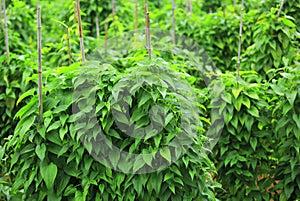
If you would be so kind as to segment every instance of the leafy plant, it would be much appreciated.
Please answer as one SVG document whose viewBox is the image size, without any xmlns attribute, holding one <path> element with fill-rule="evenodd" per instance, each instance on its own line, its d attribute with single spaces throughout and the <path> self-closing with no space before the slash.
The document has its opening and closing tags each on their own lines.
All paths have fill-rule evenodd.
<svg viewBox="0 0 300 201">
<path fill-rule="evenodd" d="M 64 67 L 45 73 L 47 83 L 45 88 L 47 95 L 44 104 L 43 120 L 36 124 L 37 104 L 37 95 L 32 96 L 30 102 L 15 115 L 20 120 L 10 141 L 6 143 L 7 148 L 15 148 L 11 155 L 10 174 L 13 179 L 11 194 L 15 199 L 30 200 L 42 200 L 46 198 L 58 200 L 66 199 L 71 200 L 136 200 L 153 200 L 157 199 L 186 200 L 202 199 L 215 200 L 213 189 L 219 185 L 213 181 L 210 173 L 214 168 L 212 163 L 201 151 L 203 137 L 201 123 L 187 131 L 181 130 L 180 126 L 186 121 L 194 120 L 189 116 L 183 116 L 173 91 L 168 92 L 164 85 L 178 84 L 184 79 L 172 70 L 172 77 L 164 76 L 162 69 L 167 72 L 168 63 L 160 60 L 146 61 L 140 60 L 137 65 L 121 73 L 111 66 L 101 66 L 79 67 L 75 64 L 68 68 Z M 150 174 L 126 174 L 112 170 L 102 164 L 109 164 L 124 171 L 129 170 L 133 173 L 163 164 L 168 164 L 181 153 L 179 147 L 182 142 L 185 148 L 185 143 L 191 143 L 191 149 L 182 157 L 173 164 Z M 127 153 L 152 153 L 154 157 L 146 158 L 139 158 L 131 163 L 124 164 L 120 158 L 109 147 L 110 143 Z M 155 136 L 147 131 L 143 140 L 125 135 L 130 126 L 129 122 L 135 122 L 136 129 L 145 127 L 151 130 L 163 127 Z M 129 101 L 120 103 L 113 91 L 122 89 L 123 82 L 136 83 L 138 87 L 132 91 L 132 95 L 119 100 Z M 117 112 L 124 109 L 124 104 L 129 104 L 131 117 L 128 119 Z M 96 133 L 95 126 L 98 122 L 108 140 L 107 144 L 101 141 L 101 133 Z M 166 112 L 166 119 L 157 118 L 157 115 L 151 117 L 151 112 L 156 113 Z M 99 163 L 97 156 L 104 156 L 100 153 L 109 153 L 104 158 L 106 163 Z M 159 79 L 163 86 L 155 86 L 154 80 Z M 181 138 L 181 143 L 177 145 L 176 136 L 177 132 Z M 92 108 L 93 104 L 93 97 L 95 97 L 95 109 Z M 171 149 L 164 149 L 165 146 L 171 146 Z M 149 108 L 150 119 L 147 117 Z M 145 86 L 139 80 L 144 80 Z M 86 121 L 80 121 L 87 117 Z M 192 136 L 190 132 L 195 132 Z M 157 162 L 156 158 L 161 158 Z M 31 79 L 36 80 L 35 76 Z"/>
</svg>

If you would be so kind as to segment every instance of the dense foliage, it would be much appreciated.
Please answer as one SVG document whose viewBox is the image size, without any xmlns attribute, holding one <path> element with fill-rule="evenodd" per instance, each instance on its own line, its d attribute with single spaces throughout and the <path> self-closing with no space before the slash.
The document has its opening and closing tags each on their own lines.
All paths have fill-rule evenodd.
<svg viewBox="0 0 300 201">
<path fill-rule="evenodd" d="M 138 1 L 137 22 L 135 18 L 136 1 L 127 0 L 122 1 L 100 0 L 81 0 L 81 9 L 85 50 L 89 62 L 82 64 L 80 50 L 78 20 L 74 1 L 41 1 L 42 9 L 43 100 L 44 114 L 39 118 L 37 81 L 36 26 L 36 1 L 6 0 L 6 8 L 10 53 L 10 59 L 6 56 L 3 12 L 1 8 L 0 56 L 0 200 L 219 200 L 300 200 L 300 194 L 300 82 L 300 45 L 299 20 L 300 6 L 297 1 L 286 1 L 280 11 L 281 1 L 265 1 L 253 0 L 245 2 L 245 9 L 241 11 L 241 1 L 189 1 L 175 0 L 175 16 L 176 48 L 172 43 L 172 1 L 149 1 L 152 35 L 153 58 L 149 61 L 144 38 L 145 20 L 144 5 Z M 240 14 L 243 18 L 243 29 L 241 55 L 241 70 L 237 76 Z M 99 21 L 100 37 L 97 37 L 96 17 Z M 68 54 L 68 38 L 70 43 L 71 63 Z M 141 157 L 132 157 L 141 152 Z M 139 31 L 134 31 L 137 24 Z"/>
</svg>

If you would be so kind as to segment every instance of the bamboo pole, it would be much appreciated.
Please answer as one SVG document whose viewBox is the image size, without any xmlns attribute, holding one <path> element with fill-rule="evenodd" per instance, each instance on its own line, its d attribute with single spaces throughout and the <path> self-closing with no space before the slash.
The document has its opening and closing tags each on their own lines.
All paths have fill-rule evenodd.
<svg viewBox="0 0 300 201">
<path fill-rule="evenodd" d="M 233 3 L 235 9 L 236 7 L 236 0 L 233 0 Z"/>
<path fill-rule="evenodd" d="M 242 38 L 242 34 L 243 22 L 243 18 L 244 4 L 244 0 L 242 0 L 241 10 L 240 19 L 240 23 L 239 38 L 238 54 L 238 66 L 237 70 L 238 76 L 240 76 L 240 72 L 241 56 L 241 52 Z"/>
<path fill-rule="evenodd" d="M 99 19 L 97 15 L 96 17 L 96 34 L 98 39 L 100 39 L 100 32 L 99 23 Z"/>
<path fill-rule="evenodd" d="M 172 0 L 172 41 L 174 46 L 176 42 L 175 33 L 175 2 L 176 1 Z"/>
<path fill-rule="evenodd" d="M 107 53 L 108 47 L 108 24 L 106 21 L 105 26 L 105 53 Z"/>
<path fill-rule="evenodd" d="M 0 0 L 0 34 L 2 31 L 2 0 Z"/>
<path fill-rule="evenodd" d="M 193 6 L 192 1 L 194 0 L 190 0 L 189 8 L 189 12 L 192 13 L 193 13 Z"/>
<path fill-rule="evenodd" d="M 69 29 L 67 26 L 66 31 L 67 39 L 68 51 L 69 63 L 71 66 L 72 62 L 72 56 L 71 52 L 70 41 Z"/>
<path fill-rule="evenodd" d="M 138 32 L 138 0 L 136 0 L 135 16 L 135 33 L 137 36 Z"/>
<path fill-rule="evenodd" d="M 5 0 L 2 0 L 2 5 L 4 13 L 4 23 L 5 31 L 4 29 L 5 33 L 5 39 L 6 53 L 8 60 L 10 57 L 9 43 L 8 28 L 7 20 L 6 9 Z"/>
<path fill-rule="evenodd" d="M 279 18 L 282 10 L 283 9 L 284 1 L 285 0 L 282 0 L 279 11 L 278 12 L 277 18 Z"/>
<path fill-rule="evenodd" d="M 82 24 L 80 10 L 80 4 L 79 0 L 76 0 L 76 6 L 78 18 L 78 24 L 79 32 L 80 40 L 80 44 L 82 59 L 82 63 L 85 63 L 85 59 L 84 46 L 83 34 L 82 29 Z"/>
<path fill-rule="evenodd" d="M 112 0 L 112 21 L 114 24 L 115 20 L 115 2 L 116 1 Z"/>
<path fill-rule="evenodd" d="M 146 43 L 148 54 L 150 61 L 152 58 L 151 42 L 150 24 L 150 20 L 148 6 L 148 2 L 149 1 L 145 0 L 145 10 L 146 26 Z"/>
<path fill-rule="evenodd" d="M 38 86 L 39 94 L 38 92 L 39 100 L 39 113 L 40 119 L 42 119 L 43 111 L 43 107 L 42 90 L 42 65 L 41 40 L 41 9 L 39 5 L 37 7 L 37 41 L 38 59 Z"/>
<path fill-rule="evenodd" d="M 189 10 L 189 0 L 186 0 L 186 11 L 188 14 Z"/>
</svg>

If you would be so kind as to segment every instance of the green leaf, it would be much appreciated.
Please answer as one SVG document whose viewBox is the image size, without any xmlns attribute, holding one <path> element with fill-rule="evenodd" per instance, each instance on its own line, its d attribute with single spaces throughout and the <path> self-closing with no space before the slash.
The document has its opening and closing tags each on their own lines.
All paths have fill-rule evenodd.
<svg viewBox="0 0 300 201">
<path fill-rule="evenodd" d="M 164 158 L 170 163 L 171 163 L 171 153 L 169 148 L 167 147 L 164 148 L 160 150 L 160 155 Z"/>
<path fill-rule="evenodd" d="M 133 173 L 135 173 L 142 168 L 145 164 L 144 160 L 140 157 L 139 156 L 135 159 L 133 167 Z"/>
<path fill-rule="evenodd" d="M 249 92 L 244 92 L 247 96 L 253 99 L 259 100 L 260 99 L 258 95 L 256 95 L 258 94 L 252 91 L 247 91 Z"/>
<path fill-rule="evenodd" d="M 290 93 L 286 93 L 287 98 L 290 104 L 290 105 L 294 105 L 294 102 L 297 96 L 297 91 L 291 91 Z"/>
<path fill-rule="evenodd" d="M 40 166 L 40 172 L 42 177 L 45 182 L 47 189 L 52 189 L 54 184 L 55 179 L 57 175 L 57 166 L 53 163 L 52 162 L 48 165 L 44 163 L 43 162 Z"/>
<path fill-rule="evenodd" d="M 17 105 L 25 98 L 29 96 L 33 96 L 36 90 L 37 89 L 33 88 L 29 90 L 21 95 L 17 101 L 16 105 Z"/>
<path fill-rule="evenodd" d="M 20 136 L 20 140 L 24 138 L 23 137 L 29 130 L 33 124 L 35 120 L 36 117 L 34 116 L 30 116 L 30 117 L 23 119 L 21 119 L 21 120 L 16 127 L 15 132 L 16 134 Z"/>
<path fill-rule="evenodd" d="M 175 188 L 174 184 L 170 184 L 169 186 L 168 184 L 168 187 L 173 193 L 175 196 Z"/>
<path fill-rule="evenodd" d="M 49 132 L 58 128 L 61 126 L 61 122 L 59 121 L 57 121 L 52 124 L 50 126 L 47 130 L 47 132 Z"/>
<path fill-rule="evenodd" d="M 45 157 L 46 149 L 46 147 L 44 143 L 40 146 L 41 145 L 37 145 L 35 151 L 40 160 L 43 161 Z"/>
<path fill-rule="evenodd" d="M 297 26 L 290 20 L 286 18 L 281 18 L 283 22 L 286 26 L 287 26 L 292 28 Z"/>
<path fill-rule="evenodd" d="M 232 88 L 232 94 L 234 95 L 235 99 L 237 99 L 240 93 L 243 89 L 242 87 L 238 86 L 238 88 Z"/>
<path fill-rule="evenodd" d="M 152 165 L 153 155 L 148 153 L 148 154 L 145 153 L 143 154 L 142 155 L 144 161 L 148 166 L 152 167 Z"/>
<path fill-rule="evenodd" d="M 165 175 L 163 180 L 164 182 L 174 177 L 174 173 L 170 172 L 167 172 Z"/>
<path fill-rule="evenodd" d="M 244 96 L 243 99 L 243 104 L 249 109 L 251 104 L 249 98 L 248 98 Z"/>
<path fill-rule="evenodd" d="M 65 126 L 60 128 L 59 131 L 59 135 L 61 140 L 63 141 L 65 135 L 68 131 L 68 129 L 67 125 Z"/>
<path fill-rule="evenodd" d="M 143 93 L 143 95 L 140 100 L 138 104 L 138 108 L 139 108 L 143 105 L 150 99 L 151 99 L 151 95 L 148 93 Z"/>
<path fill-rule="evenodd" d="M 256 150 L 257 142 L 257 138 L 253 137 L 251 137 L 250 140 L 250 144 L 254 151 Z"/>
<path fill-rule="evenodd" d="M 247 109 L 248 113 L 255 117 L 259 117 L 259 113 L 258 109 L 254 106 L 253 105 L 249 108 L 251 109 Z"/>
</svg>

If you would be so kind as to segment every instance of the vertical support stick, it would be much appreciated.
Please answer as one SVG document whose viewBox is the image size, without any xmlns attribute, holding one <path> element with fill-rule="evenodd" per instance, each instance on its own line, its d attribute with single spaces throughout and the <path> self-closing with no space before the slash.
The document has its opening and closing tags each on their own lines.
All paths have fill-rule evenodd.
<svg viewBox="0 0 300 201">
<path fill-rule="evenodd" d="M 277 18 L 279 18 L 282 10 L 283 9 L 284 1 L 285 0 L 282 0 L 279 11 L 278 10 L 278 14 Z"/>
<path fill-rule="evenodd" d="M 39 5 L 37 7 L 37 40 L 38 58 L 38 84 L 39 108 L 39 114 L 41 120 L 42 118 L 43 112 L 43 108 L 42 91 L 42 63 L 41 46 L 41 9 Z"/>
<path fill-rule="evenodd" d="M 235 9 L 236 7 L 236 0 L 233 0 L 233 3 Z"/>
<path fill-rule="evenodd" d="M 100 32 L 99 23 L 99 19 L 97 15 L 96 17 L 96 34 L 98 39 L 100 39 Z"/>
<path fill-rule="evenodd" d="M 112 0 L 112 20 L 114 24 L 115 18 L 115 2 L 116 1 Z"/>
<path fill-rule="evenodd" d="M 80 37 L 80 44 L 82 59 L 82 63 L 85 63 L 85 59 L 84 46 L 83 34 L 82 29 L 82 24 L 80 10 L 80 5 L 79 0 L 76 0 L 76 6 L 78 18 L 79 35 Z"/>
<path fill-rule="evenodd" d="M 242 0 L 241 10 L 240 19 L 240 23 L 239 38 L 238 54 L 238 66 L 237 70 L 238 76 L 240 76 L 240 72 L 241 56 L 241 52 L 242 38 L 242 34 L 243 22 L 243 18 L 244 4 L 244 0 Z"/>
<path fill-rule="evenodd" d="M 176 1 L 172 0 L 172 41 L 174 46 L 176 42 L 175 33 L 175 2 Z"/>
<path fill-rule="evenodd" d="M 2 0 L 2 5 L 4 13 L 4 19 L 5 35 L 5 39 L 6 51 L 7 57 L 9 60 L 10 56 L 9 43 L 8 28 L 7 22 L 6 9 L 5 0 Z"/>
<path fill-rule="evenodd" d="M 107 53 L 108 47 L 108 24 L 106 21 L 105 26 L 105 53 Z"/>
<path fill-rule="evenodd" d="M 2 0 L 0 0 L 0 34 L 2 31 Z"/>
<path fill-rule="evenodd" d="M 68 51 L 69 63 L 71 66 L 72 62 L 72 57 L 71 53 L 70 40 L 69 32 L 69 28 L 67 26 L 66 31 L 67 39 Z"/>
<path fill-rule="evenodd" d="M 189 0 L 186 0 L 186 11 L 188 14 L 189 10 Z"/>
<path fill-rule="evenodd" d="M 138 0 L 136 0 L 136 6 L 135 10 L 136 8 L 135 13 L 135 33 L 137 36 L 138 32 Z"/>
<path fill-rule="evenodd" d="M 148 52 L 149 59 L 151 60 L 152 56 L 151 44 L 151 40 L 150 25 L 150 20 L 148 8 L 148 2 L 149 1 L 145 0 L 145 9 L 146 25 L 146 44 Z"/>
<path fill-rule="evenodd" d="M 192 4 L 193 0 L 190 0 L 189 11 L 191 14 L 193 11 L 193 2 Z"/>
</svg>

